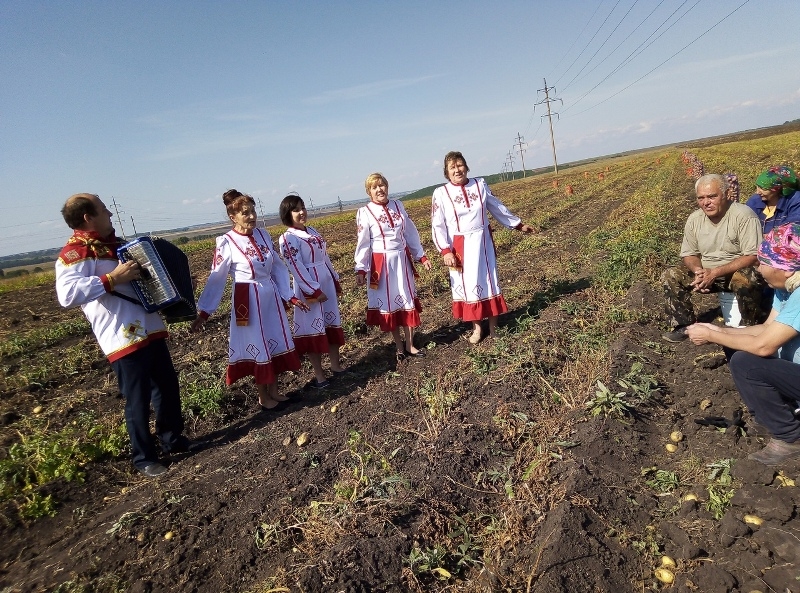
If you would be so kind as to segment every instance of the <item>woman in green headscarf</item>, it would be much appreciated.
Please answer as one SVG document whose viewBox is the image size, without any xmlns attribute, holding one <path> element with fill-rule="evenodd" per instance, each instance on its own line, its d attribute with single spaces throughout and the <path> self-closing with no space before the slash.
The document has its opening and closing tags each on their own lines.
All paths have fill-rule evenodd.
<svg viewBox="0 0 800 593">
<path fill-rule="evenodd" d="M 792 222 L 800 222 L 800 187 L 795 171 L 787 165 L 781 165 L 762 172 L 756 179 L 756 193 L 748 199 L 747 204 L 757 215 L 761 221 L 763 231 L 765 235 L 774 228 Z"/>
</svg>

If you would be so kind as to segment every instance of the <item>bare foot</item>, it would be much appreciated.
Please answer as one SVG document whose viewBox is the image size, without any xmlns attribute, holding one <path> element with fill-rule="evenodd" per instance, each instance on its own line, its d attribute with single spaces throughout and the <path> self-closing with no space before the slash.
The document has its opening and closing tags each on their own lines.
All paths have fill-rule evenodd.
<svg viewBox="0 0 800 593">
<path fill-rule="evenodd" d="M 262 408 L 267 409 L 273 409 L 278 406 L 280 402 L 273 400 L 270 398 L 265 398 L 263 399 L 259 399 L 259 403 Z"/>
<path fill-rule="evenodd" d="M 473 331 L 468 340 L 471 344 L 478 344 L 481 340 L 482 336 L 482 332 L 480 327 L 476 327 Z"/>
</svg>

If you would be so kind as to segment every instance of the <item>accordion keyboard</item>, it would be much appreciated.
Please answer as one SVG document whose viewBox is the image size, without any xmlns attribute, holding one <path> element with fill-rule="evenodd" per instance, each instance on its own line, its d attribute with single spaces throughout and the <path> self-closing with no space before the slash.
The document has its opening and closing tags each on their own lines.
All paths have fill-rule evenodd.
<svg viewBox="0 0 800 593">
<path fill-rule="evenodd" d="M 130 246 L 126 251 L 128 258 L 136 262 L 141 268 L 141 278 L 138 283 L 145 297 L 150 305 L 159 305 L 175 298 L 177 294 L 173 288 L 169 277 L 151 243 L 142 242 Z"/>
</svg>

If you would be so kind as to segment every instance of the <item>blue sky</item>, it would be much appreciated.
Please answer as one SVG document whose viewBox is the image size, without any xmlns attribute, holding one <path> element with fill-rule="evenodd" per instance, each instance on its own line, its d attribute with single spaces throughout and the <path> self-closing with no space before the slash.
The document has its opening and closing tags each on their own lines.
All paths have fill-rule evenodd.
<svg viewBox="0 0 800 593">
<path fill-rule="evenodd" d="M 5 0 L 0 5 L 0 238 L 0 255 L 58 246 L 70 235 L 58 211 L 68 195 L 86 190 L 121 205 L 124 230 L 150 231 L 226 219 L 220 195 L 231 186 L 253 195 L 272 213 L 286 192 L 295 191 L 315 205 L 364 198 L 363 178 L 379 170 L 390 180 L 390 191 L 412 190 L 442 181 L 441 159 L 448 150 L 462 150 L 475 176 L 499 172 L 520 133 L 528 144 L 524 157 L 528 169 L 553 163 L 546 123 L 540 126 L 543 77 L 556 91 L 561 118 L 554 123 L 559 162 L 800 119 L 800 5 L 794 0 L 752 0 L 680 54 L 660 65 L 740 5 L 743 0 L 625 0 L 537 2 L 409 1 L 292 2 L 114 1 L 48 2 Z M 603 82 L 649 36 L 661 36 Z"/>
</svg>

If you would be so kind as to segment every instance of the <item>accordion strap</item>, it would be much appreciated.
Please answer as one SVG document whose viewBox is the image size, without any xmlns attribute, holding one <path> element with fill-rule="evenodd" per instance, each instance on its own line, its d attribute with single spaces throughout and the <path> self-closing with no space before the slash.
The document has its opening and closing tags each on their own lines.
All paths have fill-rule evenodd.
<svg viewBox="0 0 800 593">
<path fill-rule="evenodd" d="M 109 294 L 113 295 L 124 300 L 138 305 L 144 307 L 139 299 L 128 296 L 123 294 L 116 291 L 111 291 Z"/>
</svg>

